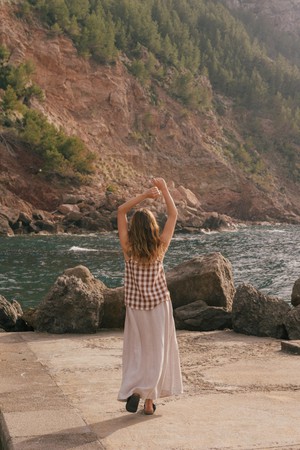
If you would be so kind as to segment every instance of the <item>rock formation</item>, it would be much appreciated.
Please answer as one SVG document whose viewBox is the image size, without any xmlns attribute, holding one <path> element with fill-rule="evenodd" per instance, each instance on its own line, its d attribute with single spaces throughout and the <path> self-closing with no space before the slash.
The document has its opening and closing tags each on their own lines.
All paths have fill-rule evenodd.
<svg viewBox="0 0 300 450">
<path fill-rule="evenodd" d="M 197 331 L 207 331 L 230 328 L 237 332 L 249 335 L 273 337 L 279 339 L 300 339 L 300 305 L 292 309 L 288 303 L 275 297 L 264 295 L 252 286 L 245 284 L 239 286 L 235 292 L 231 267 L 230 263 L 220 253 L 212 253 L 180 264 L 166 274 L 173 305 L 176 328 Z M 21 306 L 15 300 L 11 303 L 0 295 L 0 329 L 7 331 L 24 331 L 33 330 L 54 333 L 91 333 L 103 328 L 123 328 L 125 319 L 124 288 L 120 287 L 112 289 L 95 279 L 88 269 L 82 265 L 66 270 L 57 280 L 45 298 L 36 309 L 30 308 L 23 313 Z"/>
<path fill-rule="evenodd" d="M 279 339 L 284 339 L 288 337 L 284 323 L 287 316 L 290 310 L 288 303 L 275 297 L 264 295 L 252 286 L 247 284 L 243 284 L 238 287 L 234 297 L 232 309 L 232 323 L 234 331 L 245 334 L 258 336 L 273 337 Z"/>
<path fill-rule="evenodd" d="M 6 236 L 30 234 L 45 234 L 68 233 L 96 232 L 111 231 L 117 229 L 117 206 L 125 199 L 111 193 L 102 193 L 93 198 L 80 196 L 65 196 L 65 201 L 58 206 L 55 211 L 50 213 L 45 211 L 35 210 L 29 213 L 17 208 L 7 207 L 0 204 L 0 236 Z M 173 183 L 170 189 L 178 209 L 178 217 L 176 231 L 185 232 L 199 232 L 203 229 L 210 230 L 236 230 L 236 224 L 231 218 L 217 213 L 205 213 L 201 208 L 200 203 L 195 194 L 181 186 L 177 189 Z M 147 202 L 147 207 L 152 210 L 159 222 L 163 223 L 166 216 L 164 204 L 159 202 Z"/>
<path fill-rule="evenodd" d="M 38 307 L 34 319 L 36 331 L 44 331 L 52 333 L 92 333 L 97 331 L 100 327 L 103 314 L 103 304 L 104 300 L 103 293 L 105 289 L 105 285 L 101 282 L 95 279 L 88 269 L 83 266 L 78 266 L 74 268 L 67 269 L 62 276 L 58 277 L 53 287 Z"/>
<path fill-rule="evenodd" d="M 124 325 L 125 316 L 124 293 L 124 287 L 119 287 L 114 289 L 107 288 L 104 292 L 104 310 L 102 322 L 102 328 L 122 328 Z"/>
<path fill-rule="evenodd" d="M 1 294 L 0 297 L 0 328 L 8 332 L 15 331 L 27 331 L 32 329 L 25 321 L 23 317 L 23 312 L 21 306 L 17 301 L 13 300 L 11 303 L 5 299 Z"/>
<path fill-rule="evenodd" d="M 285 326 L 288 334 L 288 338 L 292 340 L 300 340 L 300 305 L 290 310 L 292 311 L 289 311 L 285 318 L 284 323 Z"/>
<path fill-rule="evenodd" d="M 202 300 L 209 306 L 214 306 L 223 307 L 230 311 L 235 291 L 231 263 L 219 253 L 213 253 L 202 256 L 198 256 L 188 261 L 184 262 L 167 272 L 166 276 L 168 286 L 171 296 L 174 309 L 187 304 L 197 301 Z"/>
<path fill-rule="evenodd" d="M 209 306 L 203 301 L 199 300 L 175 309 L 174 314 L 176 329 L 184 329 L 194 331 L 207 331 L 218 330 L 232 327 L 231 311 L 227 311 L 225 308 L 219 307 Z"/>
<path fill-rule="evenodd" d="M 297 279 L 293 286 L 291 297 L 291 301 L 292 305 L 296 307 L 300 305 L 300 278 L 298 279 Z"/>
</svg>

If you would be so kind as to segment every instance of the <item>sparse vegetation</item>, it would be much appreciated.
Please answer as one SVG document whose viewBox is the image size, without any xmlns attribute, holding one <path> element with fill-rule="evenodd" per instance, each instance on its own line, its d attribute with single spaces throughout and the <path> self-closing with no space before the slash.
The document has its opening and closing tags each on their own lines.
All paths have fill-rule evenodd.
<svg viewBox="0 0 300 450">
<path fill-rule="evenodd" d="M 19 138 L 26 146 L 28 150 L 37 153 L 43 162 L 42 169 L 43 175 L 50 176 L 58 175 L 62 177 L 73 179 L 81 182 L 86 180 L 86 177 L 93 172 L 93 165 L 94 155 L 87 149 L 79 138 L 67 136 L 62 130 L 58 130 L 54 125 L 50 124 L 44 116 L 37 111 L 30 109 L 30 100 L 35 97 L 42 101 L 43 97 L 42 91 L 37 85 L 33 83 L 30 78 L 34 71 L 32 63 L 26 62 L 15 67 L 9 63 L 9 53 L 6 48 L 0 46 L 0 86 L 4 92 L 0 106 L 0 122 L 4 130 L 8 129 L 16 134 Z"/>
</svg>

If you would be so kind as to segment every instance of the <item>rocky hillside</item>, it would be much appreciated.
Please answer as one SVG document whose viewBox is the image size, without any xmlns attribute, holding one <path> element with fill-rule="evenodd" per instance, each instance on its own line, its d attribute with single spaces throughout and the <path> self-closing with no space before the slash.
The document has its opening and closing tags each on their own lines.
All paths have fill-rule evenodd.
<svg viewBox="0 0 300 450">
<path fill-rule="evenodd" d="M 34 81 L 41 87 L 45 95 L 44 101 L 34 100 L 31 106 L 44 114 L 50 122 L 64 129 L 67 134 L 79 136 L 96 156 L 95 173 L 89 184 L 81 187 L 69 185 L 57 180 L 46 180 L 40 170 L 38 157 L 31 154 L 26 147 L 19 144 L 6 128 L 0 129 L 0 204 L 7 208 L 14 208 L 32 217 L 32 212 L 37 209 L 53 213 L 66 201 L 67 196 L 71 194 L 87 204 L 96 203 L 98 213 L 107 207 L 108 194 L 113 196 L 116 202 L 149 185 L 150 175 L 162 176 L 169 180 L 185 218 L 202 218 L 194 221 L 198 226 L 204 217 L 204 212 L 215 212 L 227 215 L 239 220 L 274 220 L 292 222 L 299 222 L 300 212 L 300 184 L 288 178 L 286 166 L 279 154 L 264 157 L 264 171 L 255 176 L 245 169 L 245 165 L 233 158 L 227 148 L 243 145 L 244 139 L 240 124 L 247 122 L 247 112 L 236 110 L 231 100 L 212 91 L 213 99 L 223 111 L 219 116 L 214 109 L 201 113 L 189 110 L 166 94 L 165 90 L 157 84 L 155 103 L 150 91 L 128 72 L 125 57 L 121 55 L 114 65 L 100 65 L 92 60 L 80 57 L 70 39 L 61 34 L 50 33 L 36 18 L 29 21 L 19 17 L 12 3 L 0 3 L 1 24 L 0 33 L 0 44 L 6 46 L 11 53 L 10 64 L 16 64 L 28 60 L 32 61 L 35 67 Z M 272 136 L 273 128 L 267 121 L 264 130 Z M 197 199 L 189 202 L 187 198 L 192 192 Z M 210 80 L 203 78 L 201 82 L 210 87 Z"/>
</svg>

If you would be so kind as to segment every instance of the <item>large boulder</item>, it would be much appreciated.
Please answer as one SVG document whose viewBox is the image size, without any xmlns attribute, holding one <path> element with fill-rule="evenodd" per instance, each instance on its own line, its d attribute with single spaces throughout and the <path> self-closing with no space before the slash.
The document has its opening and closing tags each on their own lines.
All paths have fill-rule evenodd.
<svg viewBox="0 0 300 450">
<path fill-rule="evenodd" d="M 32 219 L 32 217 L 28 214 L 25 212 L 21 211 L 19 217 L 19 219 L 18 219 L 22 224 L 23 226 L 27 226 L 31 223 Z"/>
<path fill-rule="evenodd" d="M 83 214 L 80 212 L 70 212 L 65 216 L 64 221 L 65 224 L 71 223 L 75 223 L 76 224 L 83 218 Z"/>
<path fill-rule="evenodd" d="M 59 231 L 59 227 L 58 224 L 57 224 L 52 221 L 48 220 L 38 220 L 34 222 L 34 226 L 37 227 L 38 230 L 41 231 L 49 233 L 56 233 Z"/>
<path fill-rule="evenodd" d="M 187 205 L 193 207 L 197 208 L 200 204 L 199 200 L 193 192 L 183 186 L 179 186 L 178 189 L 178 190 L 184 199 L 187 203 Z"/>
<path fill-rule="evenodd" d="M 0 328 L 8 332 L 17 331 L 27 331 L 32 329 L 26 323 L 23 318 L 23 312 L 20 304 L 14 299 L 11 303 L 5 299 L 6 298 L 0 295 Z"/>
<path fill-rule="evenodd" d="M 16 324 L 17 319 L 19 315 L 19 308 L 16 307 L 16 305 L 9 302 L 1 295 L 0 296 L 0 328 L 4 329 L 6 331 L 12 331 L 14 328 Z"/>
<path fill-rule="evenodd" d="M 36 329 L 36 316 L 37 308 L 30 307 L 30 308 L 25 309 L 22 316 L 25 321 L 32 330 Z"/>
<path fill-rule="evenodd" d="M 299 280 L 298 278 L 294 284 L 292 291 L 291 297 L 291 301 L 292 305 L 296 307 L 296 306 L 300 305 L 300 277 Z"/>
<path fill-rule="evenodd" d="M 47 220 L 45 219 L 49 218 L 49 215 L 51 215 L 42 210 L 33 210 L 32 212 L 32 216 L 33 220 Z"/>
<path fill-rule="evenodd" d="M 82 229 L 90 231 L 100 231 L 97 221 L 89 217 L 85 216 L 81 219 L 79 223 L 79 227 Z"/>
<path fill-rule="evenodd" d="M 124 325 L 125 315 L 124 294 L 124 290 L 123 286 L 118 288 L 107 288 L 104 292 L 104 310 L 103 317 L 101 325 L 102 328 L 122 328 Z"/>
<path fill-rule="evenodd" d="M 231 218 L 222 214 L 220 214 L 216 212 L 213 212 L 208 215 L 206 215 L 206 217 L 202 225 L 202 228 L 210 230 L 219 231 L 231 229 L 235 229 L 236 228 L 234 224 L 233 223 Z"/>
<path fill-rule="evenodd" d="M 232 328 L 231 312 L 227 311 L 225 308 L 208 306 L 206 303 L 200 300 L 175 309 L 174 314 L 176 329 L 184 329 L 194 331 L 210 331 L 228 328 Z"/>
<path fill-rule="evenodd" d="M 0 205 L 0 212 L 1 216 L 5 217 L 7 220 L 10 226 L 14 225 L 18 220 L 19 218 L 20 212 L 18 209 L 7 207 L 3 205 Z"/>
<path fill-rule="evenodd" d="M 289 339 L 294 340 L 300 340 L 300 305 L 288 312 L 287 316 L 285 317 L 284 324 L 286 328 L 288 336 Z"/>
<path fill-rule="evenodd" d="M 197 301 L 202 300 L 209 306 L 216 306 L 225 308 L 227 310 L 231 310 L 232 303 L 235 291 L 233 277 L 232 267 L 230 262 L 219 253 L 215 253 L 196 257 L 175 267 L 166 273 L 167 282 L 170 292 L 174 309 L 187 304 Z"/>
<path fill-rule="evenodd" d="M 287 315 L 291 309 L 287 302 L 272 296 L 268 296 L 263 294 L 252 286 L 247 284 L 243 284 L 238 287 L 233 301 L 232 314 L 232 320 L 233 330 L 239 333 L 264 337 L 271 337 L 279 339 L 284 339 L 288 337 L 284 323 Z"/>
<path fill-rule="evenodd" d="M 83 266 L 79 266 L 66 270 L 56 281 L 53 287 L 38 307 L 35 314 L 35 326 L 37 331 L 43 331 L 53 333 L 89 333 L 96 332 L 100 327 L 103 314 L 103 306 L 104 300 L 103 293 L 106 287 L 101 281 L 95 279 L 88 269 Z"/>
<path fill-rule="evenodd" d="M 99 230 L 100 229 L 111 231 L 112 229 L 112 225 L 109 217 L 107 217 L 97 211 L 93 211 L 89 213 L 88 214 L 87 216 L 95 221 Z"/>
<path fill-rule="evenodd" d="M 0 236 L 10 236 L 14 235 L 14 233 L 9 224 L 9 223 L 8 219 L 0 214 Z"/>
</svg>

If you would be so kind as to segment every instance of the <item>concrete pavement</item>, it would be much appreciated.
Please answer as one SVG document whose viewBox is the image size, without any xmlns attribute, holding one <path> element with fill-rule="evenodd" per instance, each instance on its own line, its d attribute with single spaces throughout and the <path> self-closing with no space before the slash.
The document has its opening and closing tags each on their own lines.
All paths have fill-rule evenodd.
<svg viewBox="0 0 300 450">
<path fill-rule="evenodd" d="M 300 450 L 300 355 L 284 353 L 281 349 L 281 342 L 277 340 L 239 335 L 231 331 L 204 333 L 178 332 L 185 392 L 181 397 L 158 400 L 156 413 L 152 416 L 145 416 L 142 412 L 142 403 L 136 415 L 125 412 L 124 404 L 116 401 L 121 375 L 122 331 L 103 331 L 93 335 L 52 335 L 40 333 L 0 333 L 0 423 L 2 450 L 91 450 L 95 449 L 118 450 L 248 450 L 261 449 Z"/>
</svg>

